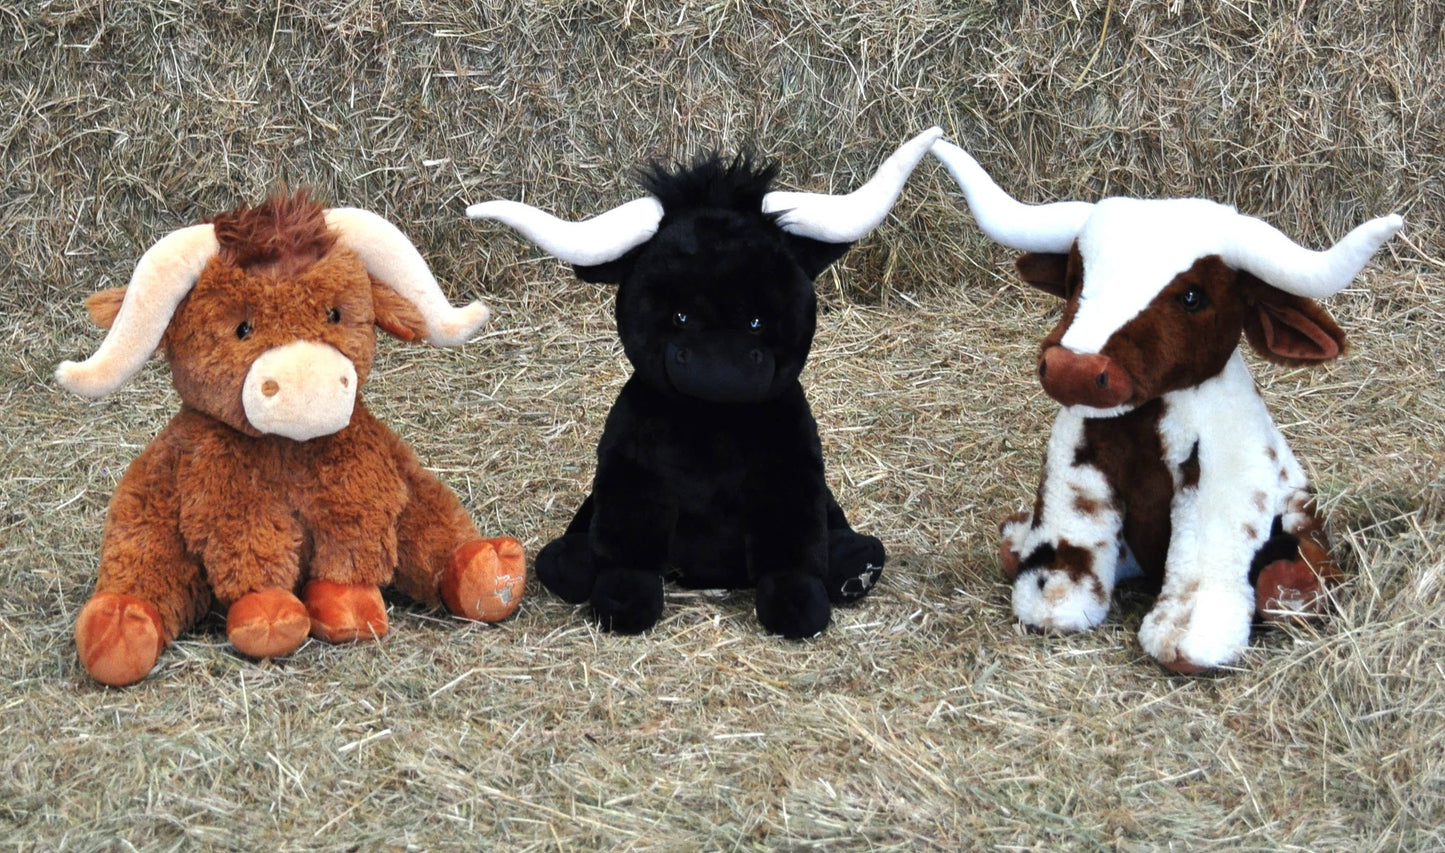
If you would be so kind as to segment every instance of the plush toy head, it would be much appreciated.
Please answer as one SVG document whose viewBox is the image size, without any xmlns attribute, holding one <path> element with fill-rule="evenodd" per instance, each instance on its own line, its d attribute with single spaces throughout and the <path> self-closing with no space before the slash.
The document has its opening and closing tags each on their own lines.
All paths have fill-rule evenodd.
<svg viewBox="0 0 1445 853">
<path fill-rule="evenodd" d="M 372 213 L 355 209 L 324 210 L 303 193 L 223 214 L 212 223 L 181 229 L 162 239 L 143 256 L 129 285 L 95 294 L 87 303 L 92 318 L 110 331 L 98 352 L 84 363 L 64 362 L 56 372 L 61 385 L 84 396 L 102 396 L 123 384 L 159 345 L 171 366 L 174 383 L 185 404 L 249 435 L 273 434 L 301 441 L 336 432 L 349 423 L 356 397 L 371 368 L 377 326 L 406 341 L 428 335 L 437 344 L 459 343 L 487 321 L 488 310 L 479 302 L 458 310 L 450 306 L 415 249 L 394 226 Z"/>
<path fill-rule="evenodd" d="M 1033 206 L 1021 204 L 1006 195 L 964 150 L 941 140 L 932 148 L 962 187 L 981 229 L 1000 244 L 1025 252 L 1017 262 L 1022 279 L 1067 301 L 1063 319 L 1043 341 L 1038 368 L 1045 390 L 1060 403 L 1097 415 L 1122 413 L 1169 392 L 1191 387 L 1221 372 L 1243 335 L 1262 356 L 1278 363 L 1296 365 L 1328 361 L 1344 350 L 1344 334 L 1315 299 L 1333 295 L 1352 281 L 1372 255 L 1403 223 L 1397 214 L 1361 224 L 1327 252 L 1308 251 L 1265 222 L 1209 200 L 1110 198 L 1097 203 L 1063 202 Z"/>
</svg>

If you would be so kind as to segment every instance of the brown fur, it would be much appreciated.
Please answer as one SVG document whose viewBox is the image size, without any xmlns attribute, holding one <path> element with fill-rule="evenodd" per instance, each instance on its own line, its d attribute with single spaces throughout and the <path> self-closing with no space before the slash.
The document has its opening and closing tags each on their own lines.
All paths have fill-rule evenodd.
<svg viewBox="0 0 1445 853">
<path fill-rule="evenodd" d="M 440 604 L 442 578 L 454 551 L 481 538 L 454 494 L 422 467 L 409 447 L 370 414 L 358 397 L 375 355 L 377 323 L 412 340 L 425 331 L 418 309 L 370 276 L 352 252 L 335 248 L 318 206 L 302 194 L 216 217 L 222 249 L 178 307 L 161 342 L 183 404 L 181 410 L 130 466 L 112 498 L 104 536 L 97 593 L 119 602 L 140 601 L 154 610 L 162 647 L 190 627 L 214 602 L 237 611 L 232 639 L 242 651 L 257 655 L 283 654 L 297 647 L 297 593 L 310 581 L 306 595 L 312 635 L 340 641 L 385 632 L 385 614 L 376 588 L 393 584 L 410 597 L 432 605 Z M 259 354 L 297 339 L 330 344 L 354 363 L 359 393 L 349 425 L 333 434 L 301 442 L 261 433 L 247 422 L 240 392 L 249 367 Z M 115 641 L 116 606 L 84 611 L 76 636 L 86 668 L 106 683 L 130 683 L 150 668 L 124 643 Z M 109 291 L 90 300 L 97 322 L 112 320 L 120 291 Z M 252 329 L 242 340 L 235 331 L 244 320 Z M 509 565 L 523 561 L 518 548 L 509 561 Z"/>
<path fill-rule="evenodd" d="M 1089 464 L 1100 470 L 1113 490 L 1116 502 L 1124 508 L 1123 536 L 1148 579 L 1156 586 L 1162 579 L 1171 529 L 1170 506 L 1174 491 L 1174 481 L 1164 461 L 1157 426 L 1164 410 L 1162 401 L 1154 400 L 1119 417 L 1086 420 L 1084 441 L 1075 458 L 1075 464 Z"/>
</svg>

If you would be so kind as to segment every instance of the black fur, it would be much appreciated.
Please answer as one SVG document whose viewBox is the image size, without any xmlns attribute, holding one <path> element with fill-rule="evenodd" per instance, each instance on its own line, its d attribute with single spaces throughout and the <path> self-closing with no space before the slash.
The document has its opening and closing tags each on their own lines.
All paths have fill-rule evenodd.
<svg viewBox="0 0 1445 853">
<path fill-rule="evenodd" d="M 583 280 L 618 284 L 616 315 L 619 334 L 634 371 L 606 419 L 592 491 L 563 535 L 538 553 L 536 573 L 552 592 L 573 603 L 588 601 L 603 628 L 636 633 L 651 627 L 662 613 L 664 577 L 693 588 L 757 588 L 757 615 L 766 630 L 792 638 L 811 636 L 827 627 L 833 605 L 865 596 L 880 574 L 886 557 L 880 540 L 853 532 L 826 483 L 817 427 L 798 379 L 811 346 L 817 315 L 812 279 L 850 247 L 788 235 L 760 207 L 778 167 L 740 156 L 727 163 L 714 154 L 689 168 L 671 172 L 653 164 L 641 181 L 664 205 L 657 235 L 615 262 L 576 269 Z"/>
</svg>

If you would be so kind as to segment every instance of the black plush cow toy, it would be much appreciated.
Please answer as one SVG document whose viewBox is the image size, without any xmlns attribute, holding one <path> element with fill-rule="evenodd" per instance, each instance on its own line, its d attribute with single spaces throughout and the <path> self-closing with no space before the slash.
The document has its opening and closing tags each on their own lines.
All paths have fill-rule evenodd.
<svg viewBox="0 0 1445 853">
<path fill-rule="evenodd" d="M 814 635 L 828 626 L 832 604 L 853 601 L 867 593 L 881 573 L 886 554 L 878 538 L 854 533 L 826 483 L 819 436 L 799 379 L 814 336 L 816 309 L 812 279 L 885 218 L 909 174 L 940 133 L 935 129 L 915 137 L 890 157 L 866 185 L 848 196 L 769 191 L 778 167 L 739 156 L 728 163 L 714 155 L 678 172 L 654 166 L 642 176 L 649 195 L 581 223 L 565 222 L 519 202 L 495 201 L 471 206 L 468 216 L 501 220 L 574 269 L 584 281 L 617 284 L 616 317 L 619 334 L 634 371 L 609 413 L 600 443 L 593 489 L 564 533 L 538 553 L 535 570 L 548 589 L 572 604 L 589 601 L 601 626 L 634 634 L 653 626 L 662 612 L 665 578 L 693 588 L 756 588 L 757 616 L 765 629 L 792 639 Z"/>
</svg>

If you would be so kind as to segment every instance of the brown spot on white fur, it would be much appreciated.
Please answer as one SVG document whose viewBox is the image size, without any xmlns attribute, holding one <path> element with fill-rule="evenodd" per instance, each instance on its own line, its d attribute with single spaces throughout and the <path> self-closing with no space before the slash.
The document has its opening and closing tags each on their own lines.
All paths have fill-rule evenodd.
<svg viewBox="0 0 1445 853">
<path fill-rule="evenodd" d="M 1266 508 L 1267 496 L 1264 491 L 1256 490 L 1251 496 L 1252 504 L 1258 510 L 1263 512 Z"/>
</svg>

